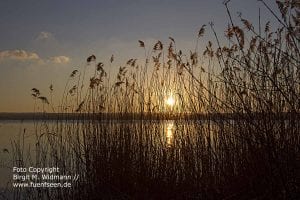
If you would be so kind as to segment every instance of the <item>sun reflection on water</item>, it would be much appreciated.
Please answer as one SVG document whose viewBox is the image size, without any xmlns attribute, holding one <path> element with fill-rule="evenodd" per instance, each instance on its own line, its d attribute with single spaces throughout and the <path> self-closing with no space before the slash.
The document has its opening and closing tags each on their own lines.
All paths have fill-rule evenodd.
<svg viewBox="0 0 300 200">
<path fill-rule="evenodd" d="M 173 145 L 174 137 L 174 133 L 175 129 L 174 125 L 174 121 L 168 121 L 166 125 L 166 131 L 165 129 L 166 137 L 166 143 L 167 147 L 171 147 Z"/>
</svg>

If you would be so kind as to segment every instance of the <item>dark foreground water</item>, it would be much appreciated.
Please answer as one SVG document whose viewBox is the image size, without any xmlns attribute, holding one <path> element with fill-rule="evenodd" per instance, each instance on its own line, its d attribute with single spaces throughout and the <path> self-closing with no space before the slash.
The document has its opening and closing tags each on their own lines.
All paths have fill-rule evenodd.
<svg viewBox="0 0 300 200">
<path fill-rule="evenodd" d="M 12 175 L 13 159 L 16 159 L 13 154 L 16 152 L 15 146 L 19 146 L 24 154 L 28 154 L 28 158 L 34 156 L 35 152 L 35 147 L 37 140 L 38 135 L 42 133 L 40 131 L 43 124 L 44 123 L 40 121 L 26 120 L 25 121 L 19 120 L 0 120 L 0 188 L 11 188 L 12 179 Z M 103 125 L 107 124 L 108 127 L 117 125 L 134 123 L 135 124 L 147 123 L 147 130 L 152 130 L 159 134 L 161 137 L 159 141 L 167 148 L 172 146 L 175 130 L 179 123 L 174 120 L 168 120 L 160 121 L 156 120 L 148 121 L 142 121 L 138 120 L 132 121 L 121 120 L 121 121 L 114 120 L 112 121 L 104 121 L 98 122 Z M 51 126 L 55 127 L 57 125 L 57 121 L 53 121 L 47 120 L 46 122 L 47 126 Z M 180 122 L 181 126 L 185 126 L 189 124 L 188 122 Z M 70 125 L 75 122 L 70 121 L 66 121 L 67 124 Z"/>
<path fill-rule="evenodd" d="M 35 120 L 0 120 L 0 198 L 4 191 L 15 191 L 12 187 L 12 168 L 22 159 L 22 166 L 35 166 L 36 161 L 42 165 L 52 167 L 58 165 L 62 166 L 67 173 L 79 173 L 81 179 L 72 190 L 63 190 L 63 197 L 60 190 L 48 190 L 44 195 L 51 193 L 52 197 L 67 199 L 80 199 L 92 197 L 100 192 L 110 198 L 115 194 L 128 195 L 137 199 L 149 198 L 154 199 L 175 199 L 177 193 L 186 197 L 191 195 L 203 199 L 221 199 L 236 195 L 237 199 L 249 199 L 265 196 L 271 199 L 279 195 L 284 199 L 294 199 L 299 194 L 300 160 L 299 156 L 300 126 L 298 119 L 274 119 L 268 117 L 253 120 L 245 119 L 225 119 L 216 118 L 212 120 L 179 119 L 159 120 L 155 119 L 139 120 L 112 119 L 108 120 L 55 120 Z M 26 191 L 28 195 L 38 190 L 20 190 L 19 197 Z M 75 194 L 81 190 L 85 192 Z"/>
<path fill-rule="evenodd" d="M 33 121 L 20 121 L 13 120 L 9 121 L 0 121 L 0 188 L 8 187 L 12 187 L 10 183 L 12 179 L 12 167 L 13 163 L 12 161 L 14 158 L 12 154 L 12 147 L 14 143 L 20 143 L 27 149 L 34 144 L 34 125 Z M 24 132 L 25 129 L 25 134 Z"/>
</svg>

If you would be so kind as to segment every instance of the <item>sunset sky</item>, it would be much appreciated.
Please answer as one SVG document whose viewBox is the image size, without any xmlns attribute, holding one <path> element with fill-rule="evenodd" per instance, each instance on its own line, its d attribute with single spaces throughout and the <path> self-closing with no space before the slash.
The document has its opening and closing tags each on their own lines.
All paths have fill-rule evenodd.
<svg viewBox="0 0 300 200">
<path fill-rule="evenodd" d="M 224 5 L 222 4 L 223 0 L 211 0 L 207 1 L 195 0 L 92 0 L 85 1 L 73 0 L 25 0 L 10 0 L 0 2 L 0 95 L 0 112 L 33 112 L 33 102 L 30 90 L 34 87 L 39 88 L 46 97 L 49 93 L 48 85 L 53 84 L 55 100 L 60 98 L 67 78 L 71 71 L 85 65 L 86 59 L 89 55 L 93 54 L 97 56 L 97 60 L 107 63 L 112 53 L 115 58 L 115 62 L 110 71 L 115 73 L 119 66 L 130 58 L 140 58 L 145 54 L 138 46 L 138 40 L 143 40 L 150 49 L 157 40 L 167 43 L 169 35 L 176 39 L 177 46 L 184 50 L 194 49 L 197 33 L 201 25 L 213 21 L 218 33 L 222 38 L 228 23 L 228 19 Z M 237 11 L 243 12 L 243 17 L 258 22 L 258 8 L 263 5 L 256 0 L 231 0 L 230 5 L 233 15 L 237 18 Z M 271 18 L 263 7 L 261 11 L 265 19 Z M 266 0 L 271 7 L 275 7 L 274 1 Z M 213 41 L 213 34 L 208 29 L 207 33 Z M 208 41 L 201 41 L 199 45 L 205 45 Z"/>
</svg>

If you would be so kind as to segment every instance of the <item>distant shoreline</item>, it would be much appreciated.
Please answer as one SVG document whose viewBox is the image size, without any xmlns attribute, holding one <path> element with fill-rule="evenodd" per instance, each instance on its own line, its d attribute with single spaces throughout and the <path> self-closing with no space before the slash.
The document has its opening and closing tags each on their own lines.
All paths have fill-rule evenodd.
<svg viewBox="0 0 300 200">
<path fill-rule="evenodd" d="M 146 113 L 0 113 L 0 121 L 13 120 L 68 120 L 66 121 L 75 120 L 136 120 L 220 120 L 224 119 L 229 120 L 245 120 L 250 119 L 250 120 L 266 118 L 275 119 L 289 119 L 293 118 L 296 119 L 300 119 L 300 113 L 293 113 L 238 113 L 233 114 L 229 113 L 225 113 L 203 114 L 188 114 L 186 113 L 178 114 Z"/>
</svg>

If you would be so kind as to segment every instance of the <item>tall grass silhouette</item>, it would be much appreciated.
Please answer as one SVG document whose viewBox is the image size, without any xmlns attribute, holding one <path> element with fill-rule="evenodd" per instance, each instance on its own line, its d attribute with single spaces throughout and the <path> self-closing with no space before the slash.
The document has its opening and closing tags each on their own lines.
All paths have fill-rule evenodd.
<svg viewBox="0 0 300 200">
<path fill-rule="evenodd" d="M 280 27 L 273 31 L 270 21 L 262 26 L 260 17 L 258 28 L 254 28 L 250 21 L 239 16 L 239 22 L 235 23 L 230 10 L 229 1 L 224 3 L 229 19 L 229 25 L 225 33 L 227 45 L 222 45 L 220 35 L 215 31 L 213 22 L 201 27 L 198 33 L 195 51 L 191 51 L 186 54 L 177 48 L 175 39 L 170 36 L 168 45 L 158 41 L 151 47 L 140 39 L 137 44 L 145 53 L 145 59 L 141 61 L 134 58 L 130 59 L 119 68 L 116 78 L 106 71 L 115 64 L 113 55 L 106 65 L 94 55 L 88 56 L 85 66 L 72 72 L 67 81 L 58 112 L 62 118 L 54 123 L 43 121 L 36 122 L 36 136 L 35 157 L 30 161 L 33 166 L 58 166 L 65 173 L 78 173 L 80 178 L 71 189 L 23 189 L 15 194 L 16 199 L 25 194 L 27 199 L 216 199 L 300 199 L 300 125 L 299 120 L 300 98 L 300 55 L 299 51 L 300 31 L 300 5 L 298 1 L 276 1 L 279 9 L 278 16 L 264 0 L 259 1 L 274 17 Z M 35 104 L 39 104 L 45 114 L 53 111 L 54 106 L 37 88 L 32 89 Z M 198 46 L 207 29 L 210 29 L 214 37 L 207 45 L 202 53 L 198 52 Z M 21 153 L 20 144 L 14 144 L 14 153 L 18 165 L 26 165 L 24 153 Z M 175 100 L 175 106 L 166 105 L 166 100 L 171 95 Z M 94 68 L 93 74 L 87 74 L 87 68 Z M 70 113 L 75 117 L 69 120 L 64 116 Z"/>
</svg>

